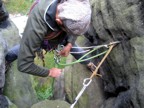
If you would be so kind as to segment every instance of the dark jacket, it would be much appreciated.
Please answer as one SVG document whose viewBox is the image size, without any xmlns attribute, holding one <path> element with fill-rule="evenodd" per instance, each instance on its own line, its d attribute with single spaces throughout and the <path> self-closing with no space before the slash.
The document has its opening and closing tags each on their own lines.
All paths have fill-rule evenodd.
<svg viewBox="0 0 144 108">
<path fill-rule="evenodd" d="M 49 33 L 53 31 L 57 31 L 60 29 L 56 22 L 55 21 L 55 17 L 56 9 L 58 2 L 58 0 L 40 0 L 40 1 L 33 9 L 30 14 L 24 31 L 22 39 L 20 45 L 20 49 L 18 57 L 18 67 L 19 71 L 35 75 L 44 77 L 48 76 L 49 72 L 50 71 L 46 68 L 38 66 L 35 64 L 34 63 L 35 54 L 36 50 L 40 47 L 44 39 Z M 63 36 L 59 36 L 56 38 L 48 41 L 50 42 L 52 47 L 55 45 L 59 43 L 59 39 L 63 38 Z M 77 37 L 69 36 L 68 40 L 67 41 L 72 43 L 75 42 L 76 38 Z M 66 36 L 66 33 L 65 34 Z"/>
</svg>

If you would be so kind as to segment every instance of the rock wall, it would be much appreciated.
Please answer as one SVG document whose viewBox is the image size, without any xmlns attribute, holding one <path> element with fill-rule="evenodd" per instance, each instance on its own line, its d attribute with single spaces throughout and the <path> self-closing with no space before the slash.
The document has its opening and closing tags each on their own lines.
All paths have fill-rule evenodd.
<svg viewBox="0 0 144 108">
<path fill-rule="evenodd" d="M 73 103 L 76 97 L 82 89 L 83 87 L 83 83 L 84 79 L 89 78 L 91 76 L 92 72 L 86 68 L 86 66 L 79 63 L 76 63 L 76 64 L 69 66 L 68 65 L 65 69 L 64 75 L 65 89 L 65 100 L 69 102 L 71 104 Z M 91 83 L 86 89 L 83 93 L 83 94 L 78 101 L 75 107 L 76 108 L 100 108 L 105 99 L 104 92 L 102 88 L 102 79 L 99 77 L 94 77 Z M 78 38 L 78 42 L 80 46 L 90 45 L 91 43 L 85 38 Z M 68 60 L 67 58 L 67 63 L 70 63 L 76 60 L 71 56 L 69 56 Z M 93 59 L 92 61 L 95 63 L 96 63 Z"/>
<path fill-rule="evenodd" d="M 0 45 L 0 64 L 1 70 L 0 70 L 3 76 L 0 76 L 1 79 L 2 77 L 2 80 L 6 78 L 4 87 L 4 94 L 11 102 L 9 102 L 9 107 L 13 107 L 11 103 L 12 101 L 18 108 L 30 108 L 32 104 L 36 103 L 37 101 L 37 97 L 36 97 L 34 89 L 32 88 L 31 79 L 29 75 L 22 73 L 17 70 L 17 61 L 15 61 L 10 65 L 12 65 L 6 73 L 5 75 L 5 55 L 9 49 L 13 47 L 14 45 L 19 44 L 20 38 L 17 27 L 14 24 L 9 18 L 6 23 L 9 24 L 4 28 L 0 28 L 0 41 L 2 45 Z M 1 82 L 1 84 L 4 84 L 4 83 Z"/>
<path fill-rule="evenodd" d="M 93 12 L 92 17 L 92 24 L 97 35 L 96 37 L 99 43 L 100 44 L 109 43 L 107 42 L 113 41 L 117 41 L 117 40 L 121 42 L 120 44 L 116 46 L 106 61 L 104 67 L 103 65 L 104 76 L 103 74 L 104 93 L 105 91 L 107 97 L 101 108 L 143 108 L 144 106 L 143 102 L 144 96 L 143 91 L 142 89 L 144 85 L 143 78 L 143 72 L 144 62 L 143 51 L 144 51 L 143 47 L 144 43 L 143 44 L 144 38 L 144 13 L 143 15 L 144 7 L 144 1 L 140 0 L 102 0 L 103 1 L 95 0 L 91 0 Z"/>
<path fill-rule="evenodd" d="M 91 30 L 85 35 L 89 40 L 90 44 L 85 44 L 86 46 L 93 45 L 97 45 L 104 44 L 108 43 L 112 41 L 120 41 L 121 43 L 116 46 L 112 51 L 102 66 L 100 72 L 102 75 L 101 81 L 95 81 L 95 78 L 93 82 L 99 86 L 90 86 L 78 103 L 77 106 L 79 108 L 133 108 L 144 108 L 144 104 L 143 102 L 144 98 L 144 94 L 143 90 L 144 86 L 144 58 L 143 60 L 144 51 L 143 47 L 144 43 L 144 1 L 140 0 L 91 0 L 92 12 L 92 23 Z M 78 92 L 81 88 L 77 85 L 82 85 L 82 80 L 86 77 L 90 75 L 83 71 L 88 71 L 85 69 L 80 69 L 81 65 L 75 65 L 67 71 L 71 74 L 66 73 L 66 83 L 70 84 L 66 84 L 67 98 L 71 103 Z M 98 59 L 94 59 L 95 62 L 99 61 L 101 58 Z M 89 94 L 86 92 L 89 91 Z M 93 95 L 93 98 L 90 96 Z M 92 90 L 90 89 L 95 88 Z"/>
<path fill-rule="evenodd" d="M 102 75 L 102 78 L 98 77 L 95 77 L 90 85 L 81 97 L 77 104 L 75 108 L 144 108 L 144 104 L 143 102 L 144 98 L 144 94 L 143 90 L 144 86 L 144 68 L 143 70 L 144 64 L 144 48 L 143 50 L 144 42 L 144 17 L 143 13 L 144 9 L 144 1 L 140 0 L 90 0 L 92 9 L 92 21 L 90 30 L 86 34 L 87 39 L 83 38 L 78 39 L 78 43 L 82 46 L 87 46 L 104 44 L 108 43 L 112 41 L 120 41 L 121 43 L 114 47 L 114 48 L 104 63 L 99 71 Z M 31 87 L 31 83 L 28 76 L 24 74 L 20 73 L 13 67 L 10 72 L 7 76 L 6 85 L 13 85 L 5 87 L 5 92 L 10 99 L 20 108 L 29 108 L 31 107 L 36 108 L 44 102 L 33 105 L 31 105 L 37 101 L 35 100 L 31 100 L 35 98 L 33 89 Z M 54 97 L 68 102 L 72 104 L 75 98 L 83 86 L 82 84 L 84 79 L 90 77 L 91 73 L 84 65 L 76 64 L 65 68 L 64 79 L 65 85 L 64 92 L 58 89 L 63 87 L 64 86 L 56 88 L 57 92 Z M 16 43 L 14 42 L 19 42 L 18 36 L 10 26 L 5 29 L 1 28 L 2 35 L 0 37 L 0 45 L 1 43 L 0 52 L 1 55 L 0 66 L 4 70 L 4 60 L 3 58 L 6 51 Z M 96 64 L 100 61 L 101 57 L 99 58 L 91 60 Z M 72 62 L 74 60 L 71 56 L 68 58 L 68 62 Z M 66 107 L 70 105 L 62 101 L 61 101 Z M 14 87 L 21 87 L 16 89 L 18 91 L 15 91 Z M 99 52 L 94 52 L 91 56 L 96 54 Z M 2 31 L 13 31 L 12 33 Z M 14 62 L 14 66 L 16 67 L 16 62 Z M 9 38 L 10 35 L 13 38 Z M 47 103 L 44 107 L 48 105 Z M 62 96 L 59 95 L 62 94 Z"/>
</svg>

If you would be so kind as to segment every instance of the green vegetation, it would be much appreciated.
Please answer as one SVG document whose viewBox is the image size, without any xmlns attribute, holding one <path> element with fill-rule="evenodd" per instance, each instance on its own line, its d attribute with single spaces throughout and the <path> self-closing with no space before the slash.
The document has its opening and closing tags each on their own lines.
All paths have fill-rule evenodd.
<svg viewBox="0 0 144 108">
<path fill-rule="evenodd" d="M 34 87 L 36 91 L 36 95 L 37 94 L 39 100 L 50 99 L 52 98 L 53 94 L 53 87 L 54 79 L 50 77 L 45 78 L 37 77 L 38 76 L 34 77 L 34 81 L 33 81 L 34 83 Z M 54 61 L 54 55 L 51 51 L 51 53 L 47 53 L 44 57 L 45 65 L 45 67 L 49 68 L 56 67 L 56 65 Z M 36 64 L 40 66 L 44 65 L 43 64 L 42 60 L 37 57 L 35 59 Z M 61 62 L 65 63 L 66 59 L 67 58 L 63 58 L 61 61 Z M 60 68 L 64 68 L 63 66 L 59 66 L 61 67 L 57 67 Z"/>
<path fill-rule="evenodd" d="M 14 14 L 19 13 L 23 14 L 27 14 L 27 13 L 29 10 L 34 0 L 4 0 L 5 5 L 8 12 Z"/>
<path fill-rule="evenodd" d="M 53 96 L 53 83 L 54 79 L 52 78 L 46 77 L 48 78 L 43 78 L 35 76 L 34 78 L 33 76 L 33 86 L 36 92 L 36 94 L 39 100 L 51 99 Z"/>
</svg>

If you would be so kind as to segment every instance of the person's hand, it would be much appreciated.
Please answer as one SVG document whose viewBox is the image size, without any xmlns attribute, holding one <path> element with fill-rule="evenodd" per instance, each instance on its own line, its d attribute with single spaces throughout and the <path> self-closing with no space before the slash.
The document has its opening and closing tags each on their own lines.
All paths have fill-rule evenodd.
<svg viewBox="0 0 144 108">
<path fill-rule="evenodd" d="M 59 54 L 64 57 L 67 57 L 69 54 L 72 47 L 72 44 L 70 43 L 68 43 L 60 52 Z"/>
<path fill-rule="evenodd" d="M 59 77 L 61 75 L 62 69 L 55 68 L 51 68 L 49 71 L 49 76 L 55 78 Z"/>
</svg>

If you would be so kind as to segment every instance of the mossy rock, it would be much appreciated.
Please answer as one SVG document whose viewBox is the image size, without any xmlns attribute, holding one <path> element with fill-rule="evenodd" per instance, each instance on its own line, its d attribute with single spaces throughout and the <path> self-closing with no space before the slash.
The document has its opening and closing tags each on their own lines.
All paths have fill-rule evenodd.
<svg viewBox="0 0 144 108">
<path fill-rule="evenodd" d="M 67 102 L 60 100 L 45 100 L 43 101 L 42 101 L 38 103 L 33 105 L 31 108 L 49 108 L 47 107 L 52 108 L 70 108 L 70 104 L 67 103 Z"/>
<path fill-rule="evenodd" d="M 10 108 L 19 108 L 14 104 L 13 104 L 8 107 Z"/>
</svg>

